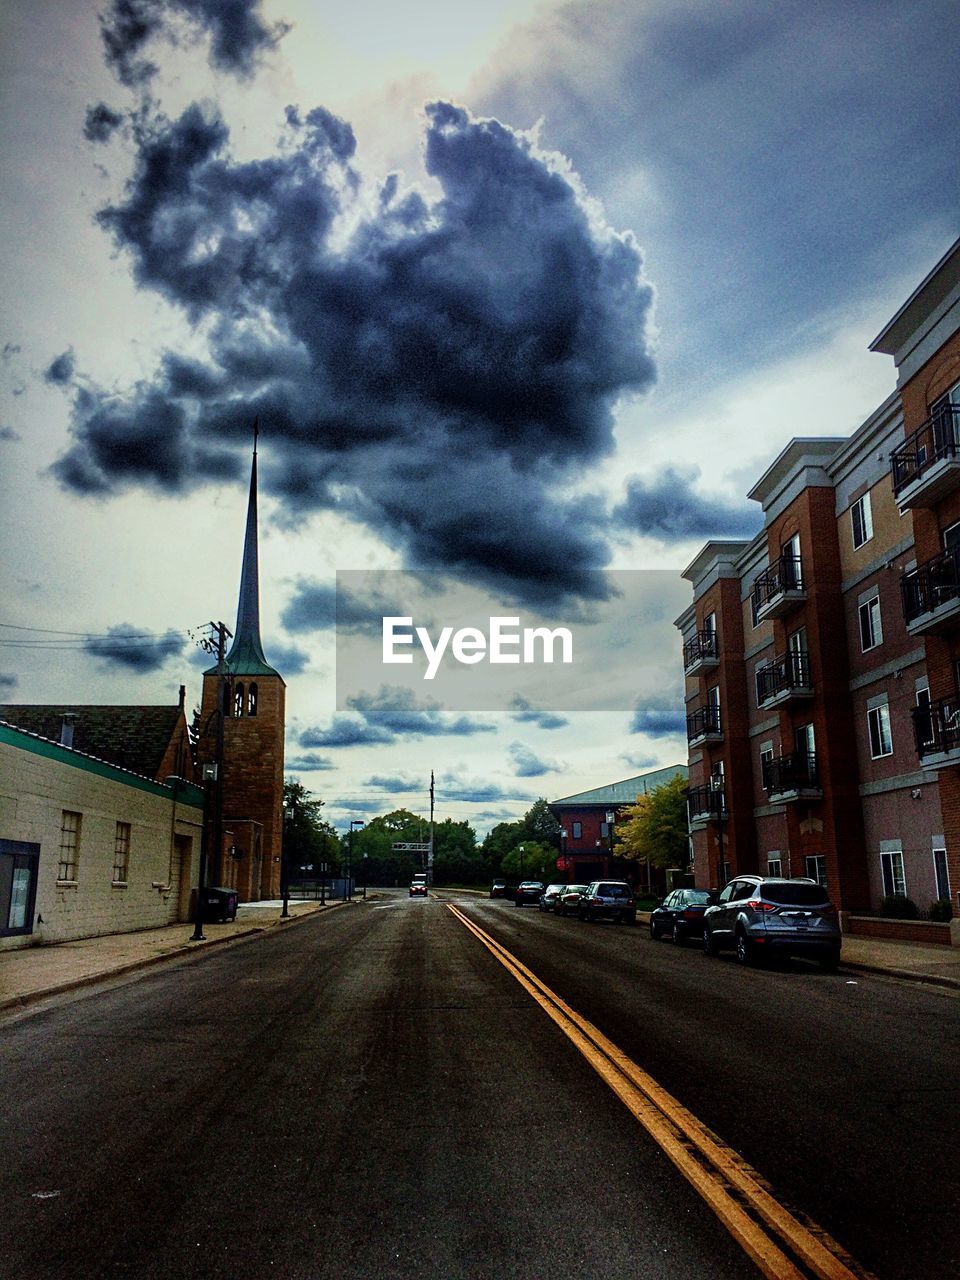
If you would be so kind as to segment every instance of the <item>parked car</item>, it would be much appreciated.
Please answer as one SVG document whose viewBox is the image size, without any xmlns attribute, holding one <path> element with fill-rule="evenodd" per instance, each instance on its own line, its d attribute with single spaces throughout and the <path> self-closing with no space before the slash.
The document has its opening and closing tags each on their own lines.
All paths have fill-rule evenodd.
<svg viewBox="0 0 960 1280">
<path fill-rule="evenodd" d="M 544 890 L 539 899 L 539 907 L 541 911 L 551 911 L 555 910 L 558 897 L 568 887 L 564 884 L 550 884 Z"/>
<path fill-rule="evenodd" d="M 755 875 L 741 875 L 723 888 L 716 904 L 708 907 L 704 914 L 703 946 L 707 955 L 715 955 L 720 948 L 734 948 L 739 963 L 754 964 L 764 955 L 777 954 L 814 958 L 826 971 L 835 971 L 839 965 L 842 939 L 837 912 L 824 887 L 807 878 L 788 879 Z"/>
<path fill-rule="evenodd" d="M 667 895 L 663 902 L 651 912 L 649 923 L 651 938 L 656 941 L 666 934 L 670 935 L 676 944 L 681 945 L 691 937 L 703 938 L 703 919 L 706 908 L 717 900 L 716 895 L 704 890 L 685 888 L 675 890 Z"/>
<path fill-rule="evenodd" d="M 514 892 L 514 902 L 516 906 L 523 906 L 529 904 L 539 904 L 539 898 L 544 889 L 543 883 L 539 881 L 522 881 Z"/>
<path fill-rule="evenodd" d="M 636 925 L 636 908 L 633 892 L 629 884 L 624 881 L 605 880 L 592 882 L 581 895 L 578 904 L 578 917 L 584 921 L 609 918 L 618 923 L 623 922 Z"/>
<path fill-rule="evenodd" d="M 576 884 L 565 886 L 563 891 L 557 898 L 554 910 L 557 915 L 564 916 L 577 913 L 581 896 L 587 889 L 586 885 Z"/>
<path fill-rule="evenodd" d="M 506 879 L 495 879 L 492 885 L 489 896 L 491 899 L 496 898 L 506 898 L 508 895 L 508 888 Z"/>
</svg>

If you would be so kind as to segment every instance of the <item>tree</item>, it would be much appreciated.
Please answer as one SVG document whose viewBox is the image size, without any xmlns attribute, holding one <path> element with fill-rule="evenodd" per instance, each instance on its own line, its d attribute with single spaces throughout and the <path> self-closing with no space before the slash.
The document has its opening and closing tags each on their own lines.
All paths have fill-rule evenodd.
<svg viewBox="0 0 960 1280">
<path fill-rule="evenodd" d="M 561 846 L 560 824 L 551 812 L 545 799 L 541 797 L 537 799 L 521 820 L 524 838 L 548 845 L 559 851 Z"/>
<path fill-rule="evenodd" d="M 317 798 L 298 781 L 286 780 L 283 787 L 284 821 L 284 855 L 287 860 L 288 873 L 293 879 L 302 874 L 319 877 L 321 863 L 340 864 L 340 839 L 334 828 L 320 816 L 324 800 Z"/>
<path fill-rule="evenodd" d="M 434 881 L 439 884 L 451 883 L 460 884 L 476 884 L 484 882 L 487 877 L 486 865 L 482 854 L 477 844 L 475 831 L 466 820 L 457 822 L 448 818 L 436 824 L 434 834 Z"/>
<path fill-rule="evenodd" d="M 636 860 L 647 860 L 651 865 L 661 867 L 686 867 L 689 862 L 689 848 L 686 799 L 687 781 L 681 774 L 646 794 L 638 795 L 636 803 L 623 810 L 623 815 L 614 828 L 618 843 L 615 851 L 619 857 Z"/>
<path fill-rule="evenodd" d="M 501 861 L 501 871 L 507 875 L 520 879 L 534 879 L 549 880 L 556 867 L 556 850 L 547 844 L 531 840 L 524 840 L 505 854 Z"/>
</svg>

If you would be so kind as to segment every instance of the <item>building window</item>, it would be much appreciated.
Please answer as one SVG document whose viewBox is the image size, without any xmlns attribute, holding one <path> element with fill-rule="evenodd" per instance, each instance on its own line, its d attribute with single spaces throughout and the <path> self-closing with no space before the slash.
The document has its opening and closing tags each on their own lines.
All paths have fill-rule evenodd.
<svg viewBox="0 0 960 1280">
<path fill-rule="evenodd" d="M 815 880 L 817 884 L 827 887 L 827 876 L 826 859 L 825 855 L 807 855 L 805 859 L 806 876 L 811 879 Z"/>
<path fill-rule="evenodd" d="M 600 826 L 600 835 L 602 839 L 608 839 L 610 834 L 610 825 L 605 821 L 601 821 Z"/>
<path fill-rule="evenodd" d="M 126 883 L 128 878 L 131 827 L 130 824 L 118 821 L 116 825 L 112 880 L 114 884 Z"/>
<path fill-rule="evenodd" d="M 862 651 L 867 651 L 879 646 L 883 640 L 881 621 L 879 593 L 859 606 L 859 620 L 861 644 Z"/>
<path fill-rule="evenodd" d="M 572 839 L 577 840 L 582 838 L 582 823 L 575 820 L 572 824 Z"/>
<path fill-rule="evenodd" d="M 767 874 L 771 876 L 782 877 L 782 859 L 779 853 L 772 853 L 768 855 L 767 864 Z"/>
<path fill-rule="evenodd" d="M 234 697 L 234 710 L 233 714 L 237 717 L 242 717 L 244 712 L 244 686 L 242 682 L 238 682 L 235 688 Z"/>
<path fill-rule="evenodd" d="M 868 709 L 868 720 L 871 756 L 875 759 L 891 755 L 893 751 L 890 726 L 889 707 L 885 703 Z"/>
<path fill-rule="evenodd" d="M 906 895 L 906 887 L 902 851 L 895 850 L 886 852 L 881 852 L 880 857 L 884 896 L 899 895 Z"/>
<path fill-rule="evenodd" d="M 950 890 L 946 851 L 944 848 L 934 848 L 933 853 L 934 870 L 937 900 L 950 900 Z"/>
<path fill-rule="evenodd" d="M 247 698 L 247 716 L 257 716 L 258 691 L 258 685 L 253 681 L 248 687 Z"/>
<path fill-rule="evenodd" d="M 716 612 L 711 612 L 704 617 L 703 631 L 716 635 L 717 628 L 716 623 Z"/>
<path fill-rule="evenodd" d="M 866 493 L 851 507 L 853 540 L 853 549 L 858 549 L 873 537 L 873 532 L 870 494 Z"/>
<path fill-rule="evenodd" d="M 74 882 L 78 877 L 81 814 L 69 811 L 62 811 L 59 850 L 59 855 L 57 879 L 61 881 Z"/>
<path fill-rule="evenodd" d="M 774 756 L 773 747 L 771 743 L 766 743 L 761 746 L 760 751 L 761 784 L 764 790 L 769 789 L 769 772 Z"/>
</svg>

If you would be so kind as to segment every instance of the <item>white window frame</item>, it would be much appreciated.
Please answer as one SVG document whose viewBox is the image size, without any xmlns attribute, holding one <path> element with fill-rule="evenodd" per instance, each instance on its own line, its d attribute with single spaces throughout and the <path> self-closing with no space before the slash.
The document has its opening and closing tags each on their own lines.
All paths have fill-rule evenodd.
<svg viewBox="0 0 960 1280">
<path fill-rule="evenodd" d="M 860 548 L 873 538 L 872 512 L 870 495 L 869 491 L 857 500 L 851 508 L 852 542 L 855 550 Z"/>
<path fill-rule="evenodd" d="M 934 881 L 937 892 L 938 900 L 950 900 L 951 895 L 950 890 L 949 867 L 947 861 L 946 847 L 941 846 L 933 847 L 932 854 L 934 869 Z M 945 886 L 946 892 L 942 893 L 939 891 Z M 941 874 L 941 862 L 942 864 L 942 877 Z"/>
<path fill-rule="evenodd" d="M 768 789 L 767 783 L 764 780 L 764 765 L 766 761 L 772 762 L 774 758 L 774 750 L 772 742 L 766 742 L 760 745 L 759 753 L 761 786 L 764 791 Z"/>
<path fill-rule="evenodd" d="M 117 820 L 116 824 L 112 879 L 112 885 L 124 885 L 128 882 L 131 836 L 131 824 Z"/>
<path fill-rule="evenodd" d="M 884 896 L 890 896 L 894 894 L 906 896 L 906 881 L 902 849 L 893 849 L 880 851 L 881 881 Z"/>
<path fill-rule="evenodd" d="M 75 883 L 78 879 L 82 822 L 82 816 L 79 812 L 62 810 L 58 857 L 58 866 L 57 879 L 58 883 Z"/>
<path fill-rule="evenodd" d="M 869 708 L 867 713 L 869 742 L 870 746 L 871 759 L 879 759 L 893 755 L 893 748 L 889 709 L 889 705 L 885 702 Z"/>
<path fill-rule="evenodd" d="M 858 606 L 859 631 L 862 652 L 867 652 L 880 646 L 883 642 L 883 637 L 879 589 L 873 595 Z"/>
<path fill-rule="evenodd" d="M 783 875 L 782 864 L 782 857 L 779 851 L 773 851 L 767 854 L 767 874 L 771 876 L 775 876 L 779 877 Z"/>
<path fill-rule="evenodd" d="M 807 877 L 814 880 L 823 887 L 827 887 L 827 879 L 826 856 L 822 855 L 806 855 L 805 860 L 805 873 Z"/>
</svg>

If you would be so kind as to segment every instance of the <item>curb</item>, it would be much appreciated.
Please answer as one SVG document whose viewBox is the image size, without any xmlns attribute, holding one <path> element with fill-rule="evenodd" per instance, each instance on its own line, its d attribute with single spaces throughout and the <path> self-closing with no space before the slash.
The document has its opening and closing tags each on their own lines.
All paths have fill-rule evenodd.
<svg viewBox="0 0 960 1280">
<path fill-rule="evenodd" d="M 956 990 L 960 990 L 960 978 L 881 966 L 863 962 L 849 961 L 841 958 L 841 971 L 853 970 L 858 972 L 869 973 L 896 978 L 900 980 L 909 981 Z"/>
<path fill-rule="evenodd" d="M 267 925 L 253 925 L 249 928 L 220 938 L 206 938 L 203 945 L 199 947 L 188 942 L 171 950 L 129 962 L 117 967 L 86 975 L 34 991 L 0 999 L 0 1013 L 23 1008 L 45 999 L 144 969 L 188 955 L 198 958 L 211 949 L 247 941 L 276 927 L 286 927 L 315 917 L 325 911 L 347 904 L 343 902 L 336 902 L 285 920 L 278 918 Z"/>
</svg>

